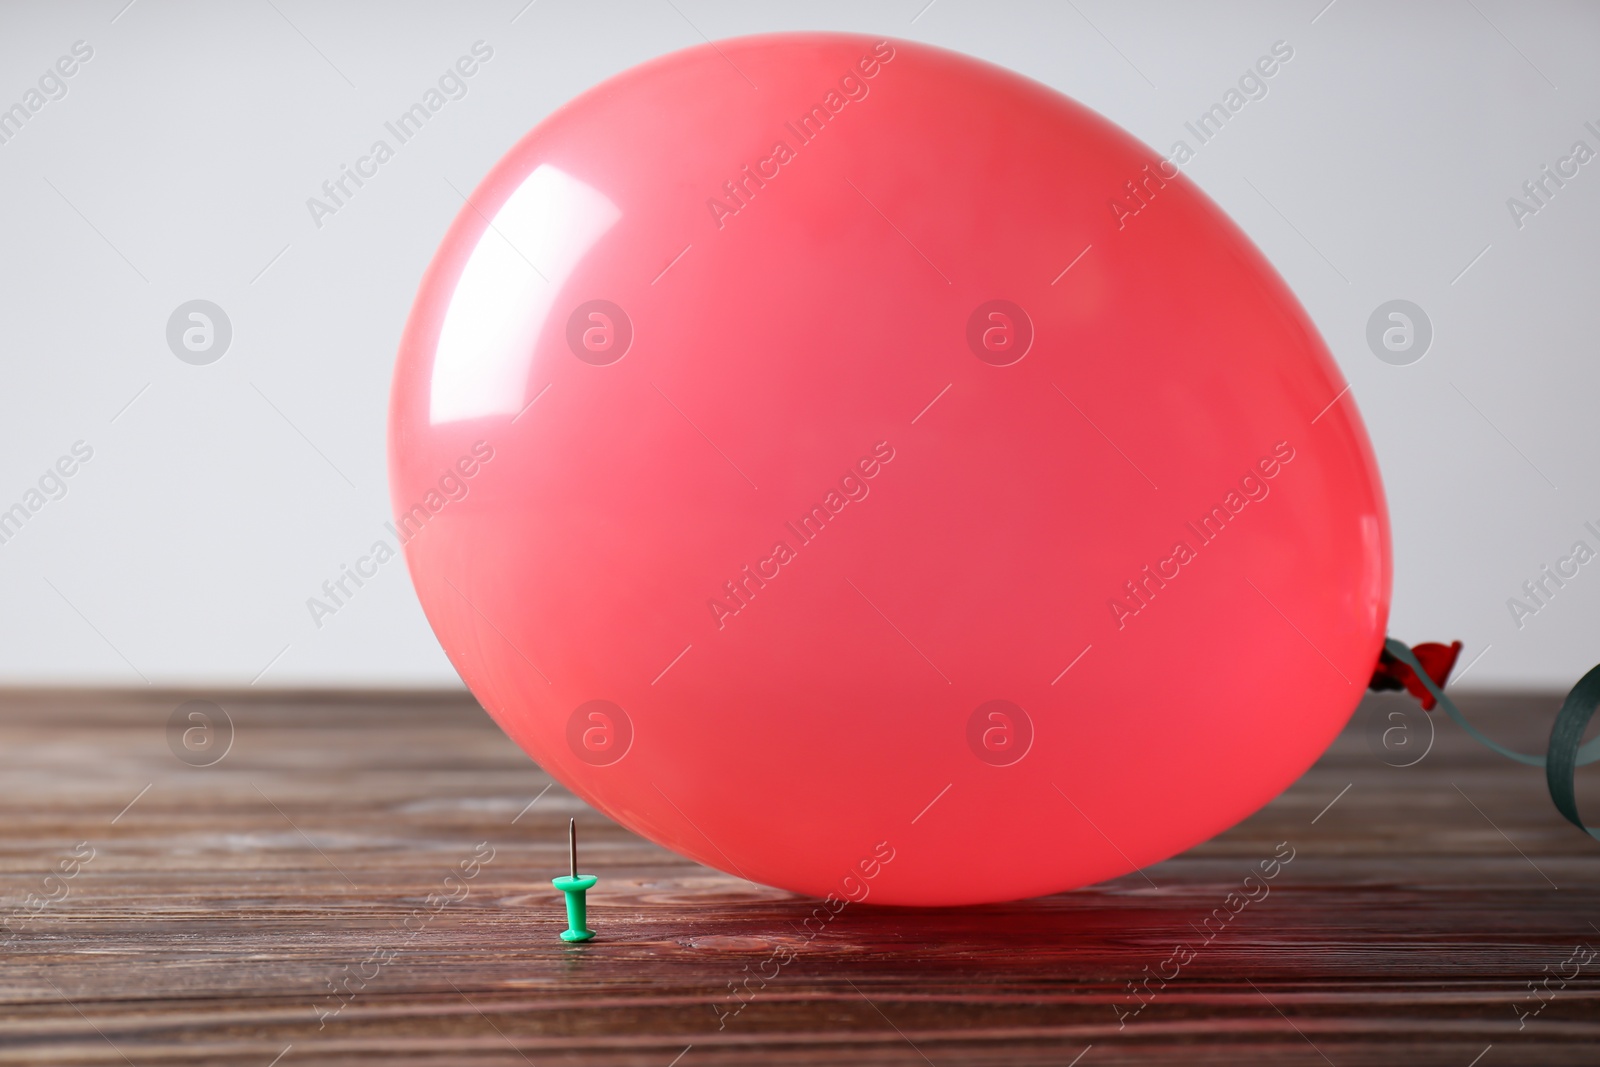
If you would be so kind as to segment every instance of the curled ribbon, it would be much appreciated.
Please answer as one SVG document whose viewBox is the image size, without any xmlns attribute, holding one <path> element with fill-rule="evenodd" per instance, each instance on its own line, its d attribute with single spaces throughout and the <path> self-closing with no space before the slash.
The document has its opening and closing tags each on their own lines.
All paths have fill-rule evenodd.
<svg viewBox="0 0 1600 1067">
<path fill-rule="evenodd" d="M 1405 687 L 1415 693 L 1415 680 L 1432 700 L 1423 700 L 1424 708 L 1432 708 L 1432 701 L 1443 707 L 1447 714 L 1475 740 L 1499 754 L 1520 763 L 1545 769 L 1548 788 L 1555 806 L 1568 821 L 1599 841 L 1600 831 L 1585 825 L 1576 807 L 1575 768 L 1600 760 L 1600 736 L 1583 745 L 1579 743 L 1600 702 L 1600 665 L 1588 671 L 1568 693 L 1555 720 L 1546 754 L 1541 756 L 1517 752 L 1492 740 L 1471 724 L 1440 686 L 1452 665 L 1460 643 L 1452 646 L 1448 664 L 1433 663 L 1434 675 L 1425 669 L 1411 648 L 1392 638 L 1385 638 L 1384 655 L 1406 666 L 1413 677 L 1386 668 L 1381 660 L 1372 687 L 1377 689 Z M 1389 684 L 1388 678 L 1401 684 Z M 1419 651 L 1429 646 L 1418 646 Z"/>
</svg>

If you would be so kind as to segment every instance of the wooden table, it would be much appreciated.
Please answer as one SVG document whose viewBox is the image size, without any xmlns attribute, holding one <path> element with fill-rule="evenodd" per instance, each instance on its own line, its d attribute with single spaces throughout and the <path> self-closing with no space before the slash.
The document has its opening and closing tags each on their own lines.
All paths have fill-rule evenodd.
<svg viewBox="0 0 1600 1067">
<path fill-rule="evenodd" d="M 812 941 L 799 928 L 815 903 L 694 865 L 611 824 L 549 782 L 466 697 L 452 694 L 207 694 L 230 712 L 235 736 L 225 758 L 208 768 L 185 765 L 169 747 L 169 717 L 191 694 L 47 692 L 0 696 L 0 889 L 14 933 L 0 964 L 0 1064 L 586 1064 L 698 1067 L 714 1064 L 1067 1064 L 1506 1065 L 1600 1063 L 1600 847 L 1558 818 L 1539 773 L 1484 752 L 1441 717 L 1432 751 L 1409 767 L 1428 727 L 1413 713 L 1410 749 L 1368 743 L 1412 703 L 1398 694 L 1370 698 L 1334 747 L 1297 785 L 1241 827 L 1146 872 L 1060 896 L 980 910 L 846 909 Z M 557 941 L 561 909 L 547 879 L 562 870 L 567 816 L 578 817 L 585 867 L 602 876 L 590 912 L 604 938 L 576 947 Z M 1463 699 L 1466 712 L 1502 741 L 1541 751 L 1558 695 Z M 1224 905 L 1283 841 L 1294 851 L 1263 897 Z"/>
</svg>

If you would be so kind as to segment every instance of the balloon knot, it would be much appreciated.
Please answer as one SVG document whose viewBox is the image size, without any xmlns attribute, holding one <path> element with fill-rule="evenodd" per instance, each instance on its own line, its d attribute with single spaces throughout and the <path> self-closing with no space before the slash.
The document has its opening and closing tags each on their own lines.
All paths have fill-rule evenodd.
<svg viewBox="0 0 1600 1067">
<path fill-rule="evenodd" d="M 1392 691 L 1405 690 L 1418 700 L 1425 710 L 1432 711 L 1438 703 L 1409 665 L 1392 655 L 1385 649 L 1381 653 L 1368 687 L 1372 691 Z M 1459 640 L 1447 645 L 1436 643 L 1424 643 L 1412 646 L 1412 653 L 1437 687 L 1443 689 L 1463 646 Z"/>
</svg>

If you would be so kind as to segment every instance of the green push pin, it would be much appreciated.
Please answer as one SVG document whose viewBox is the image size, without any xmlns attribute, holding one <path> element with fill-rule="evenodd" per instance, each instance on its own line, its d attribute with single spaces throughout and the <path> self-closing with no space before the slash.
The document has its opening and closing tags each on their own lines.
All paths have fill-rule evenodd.
<svg viewBox="0 0 1600 1067">
<path fill-rule="evenodd" d="M 575 819 L 569 819 L 569 875 L 554 878 L 551 883 L 565 895 L 568 924 L 569 928 L 561 932 L 560 937 L 566 942 L 580 942 L 594 938 L 594 932 L 586 927 L 586 891 L 597 883 L 597 877 L 592 875 L 581 875 L 577 874 L 575 826 Z"/>
</svg>

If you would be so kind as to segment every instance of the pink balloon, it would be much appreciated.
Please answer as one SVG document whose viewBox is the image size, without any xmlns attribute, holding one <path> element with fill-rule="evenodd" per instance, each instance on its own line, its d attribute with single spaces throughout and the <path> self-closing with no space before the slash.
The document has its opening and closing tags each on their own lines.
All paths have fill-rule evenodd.
<svg viewBox="0 0 1600 1067">
<path fill-rule="evenodd" d="M 1378 475 L 1361 421 L 1322 340 L 1281 279 L 1237 227 L 1176 169 L 1104 119 L 1040 84 L 949 51 L 848 35 L 796 34 L 741 39 L 674 53 L 616 76 L 548 117 L 495 166 L 454 222 L 420 288 L 395 370 L 390 435 L 392 496 L 417 592 L 442 645 L 472 690 L 513 740 L 584 800 L 642 835 L 712 867 L 798 892 L 895 904 L 944 905 L 1029 897 L 1114 877 L 1170 856 L 1242 820 L 1299 777 L 1346 723 L 1378 658 L 1390 596 L 1389 534 Z"/>
</svg>

